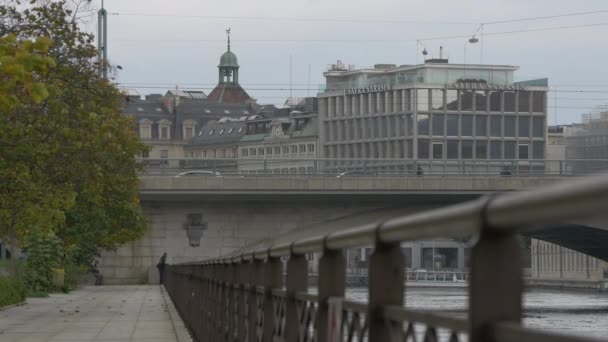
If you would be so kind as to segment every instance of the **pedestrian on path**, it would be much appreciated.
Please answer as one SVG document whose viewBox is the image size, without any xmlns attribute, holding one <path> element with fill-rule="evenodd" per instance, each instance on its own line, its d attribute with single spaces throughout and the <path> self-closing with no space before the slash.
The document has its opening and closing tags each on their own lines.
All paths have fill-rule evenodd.
<svg viewBox="0 0 608 342">
<path fill-rule="evenodd" d="M 159 273 L 159 284 L 163 284 L 164 282 L 164 276 L 166 264 L 167 253 L 164 253 L 161 257 L 159 262 L 157 265 L 157 266 Z"/>
</svg>

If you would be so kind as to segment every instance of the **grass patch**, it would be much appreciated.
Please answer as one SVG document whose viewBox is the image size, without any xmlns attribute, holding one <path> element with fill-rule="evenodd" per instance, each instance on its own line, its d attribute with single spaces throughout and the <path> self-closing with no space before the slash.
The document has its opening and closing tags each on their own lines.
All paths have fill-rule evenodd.
<svg viewBox="0 0 608 342">
<path fill-rule="evenodd" d="M 0 277 L 0 307 L 18 303 L 24 301 L 26 297 L 27 291 L 23 283 L 19 279 L 7 277 Z"/>
</svg>

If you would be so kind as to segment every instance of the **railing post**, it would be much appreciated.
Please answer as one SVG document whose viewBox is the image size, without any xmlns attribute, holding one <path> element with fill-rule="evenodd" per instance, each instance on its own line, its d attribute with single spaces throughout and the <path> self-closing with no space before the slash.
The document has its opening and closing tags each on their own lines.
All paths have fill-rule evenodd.
<svg viewBox="0 0 608 342">
<path fill-rule="evenodd" d="M 405 265 L 405 259 L 399 243 L 394 243 L 388 244 L 377 242 L 374 251 L 370 257 L 369 262 L 369 298 L 368 309 L 369 335 L 369 341 L 376 342 L 393 340 L 394 330 L 402 326 L 392 326 L 388 330 L 383 315 L 383 307 L 387 305 L 403 306 L 404 287 L 405 281 L 404 277 Z"/>
<path fill-rule="evenodd" d="M 299 323 L 297 309 L 297 302 L 295 298 L 296 292 L 306 292 L 308 287 L 308 265 L 305 255 L 296 255 L 292 253 L 288 259 L 286 273 L 286 288 L 287 292 L 286 301 L 286 321 L 284 335 L 284 340 L 287 342 L 297 342 L 298 340 Z"/>
<path fill-rule="evenodd" d="M 479 240 L 473 248 L 471 258 L 471 277 L 469 289 L 470 341 L 476 342 L 493 340 L 492 324 L 499 322 L 511 322 L 520 323 L 522 314 L 522 303 L 523 281 L 522 277 L 520 247 L 519 240 L 514 230 L 500 230 L 492 228 L 488 223 L 486 210 L 493 197 L 489 197 L 481 212 L 481 222 L 482 226 Z"/>
<path fill-rule="evenodd" d="M 329 310 L 328 301 L 329 297 L 344 297 L 345 285 L 345 263 L 344 256 L 342 251 L 333 251 L 325 248 L 322 256 L 319 261 L 318 290 L 319 291 L 318 298 L 317 329 L 317 335 L 315 340 L 319 342 L 327 342 L 329 329 L 328 321 L 329 315 Z"/>
<path fill-rule="evenodd" d="M 268 256 L 263 266 L 264 278 L 264 312 L 262 341 L 273 341 L 273 330 L 275 324 L 280 324 L 280 322 L 275 322 L 272 290 L 282 288 L 282 265 L 280 259 Z"/>
<path fill-rule="evenodd" d="M 236 341 L 246 341 L 246 328 L 247 320 L 246 322 L 247 312 L 247 295 L 244 284 L 248 282 L 247 279 L 248 274 L 247 272 L 249 265 L 246 264 L 241 260 L 239 264 L 237 264 L 236 276 L 238 277 L 238 294 L 237 313 L 237 322 Z"/>
<path fill-rule="evenodd" d="M 249 283 L 248 306 L 248 334 L 247 341 L 252 342 L 258 342 L 257 333 L 258 312 L 257 293 L 257 286 L 259 282 L 262 265 L 261 261 L 253 259 L 252 257 L 252 261 L 249 265 L 250 272 L 249 273 Z"/>
</svg>

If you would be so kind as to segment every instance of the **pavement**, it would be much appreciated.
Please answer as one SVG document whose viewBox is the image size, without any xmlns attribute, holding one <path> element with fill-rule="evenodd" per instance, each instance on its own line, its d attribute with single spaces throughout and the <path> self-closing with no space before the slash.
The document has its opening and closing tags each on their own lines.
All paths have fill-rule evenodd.
<svg viewBox="0 0 608 342">
<path fill-rule="evenodd" d="M 139 342 L 182 342 L 182 322 L 176 322 L 173 305 L 158 285 L 133 285 L 131 286 L 88 286 L 67 294 L 53 294 L 48 298 L 28 298 L 26 304 L 0 309 L 0 342 L 102 341 L 107 342 L 124 342 L 128 341 Z"/>
</svg>

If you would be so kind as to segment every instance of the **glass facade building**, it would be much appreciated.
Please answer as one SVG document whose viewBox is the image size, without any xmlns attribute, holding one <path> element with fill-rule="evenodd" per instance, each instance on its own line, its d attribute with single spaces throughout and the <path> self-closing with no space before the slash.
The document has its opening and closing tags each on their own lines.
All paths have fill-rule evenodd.
<svg viewBox="0 0 608 342">
<path fill-rule="evenodd" d="M 353 70 L 331 69 L 325 73 L 326 81 L 325 93 L 319 94 L 320 142 L 320 156 L 327 158 L 389 158 L 429 160 L 545 160 L 547 79 L 513 83 L 513 73 L 519 68 L 512 66 L 484 65 L 464 65 L 428 62 L 417 66 L 400 66 L 382 65 L 373 69 Z"/>
</svg>

